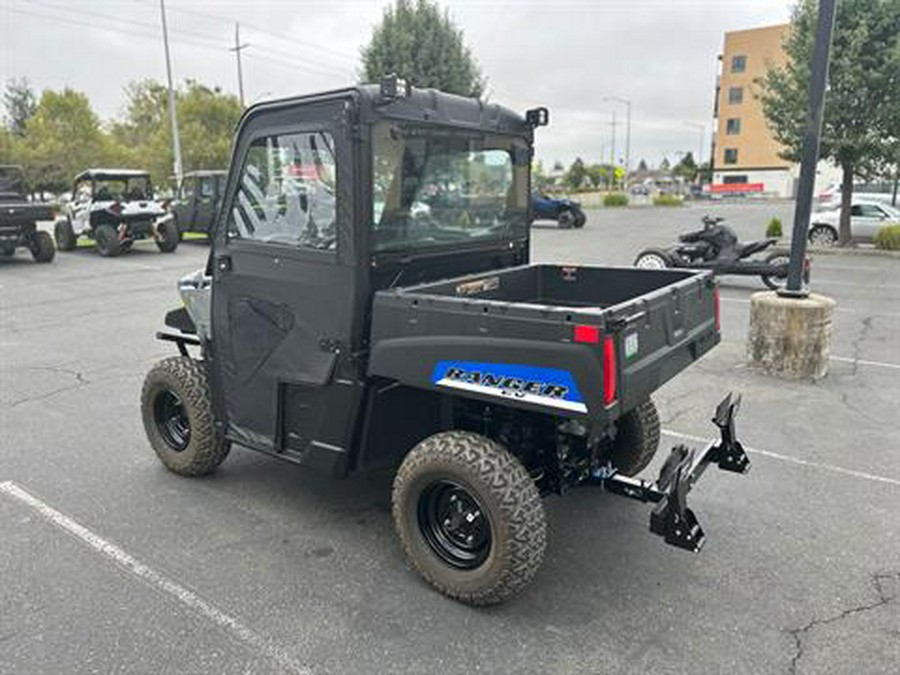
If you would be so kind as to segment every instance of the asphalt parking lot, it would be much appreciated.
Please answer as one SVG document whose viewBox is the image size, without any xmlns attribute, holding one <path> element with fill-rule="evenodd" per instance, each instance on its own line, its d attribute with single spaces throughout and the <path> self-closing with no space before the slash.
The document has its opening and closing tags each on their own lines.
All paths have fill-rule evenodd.
<svg viewBox="0 0 900 675">
<path fill-rule="evenodd" d="M 152 338 L 166 310 L 178 304 L 175 280 L 204 264 L 207 247 L 187 241 L 171 256 L 144 245 L 118 259 L 102 259 L 89 249 L 59 255 L 52 265 L 34 265 L 24 250 L 0 268 L 0 673 L 675 673 L 894 673 L 900 660 L 900 424 L 900 258 L 840 255 L 814 256 L 812 286 L 837 299 L 830 375 L 817 383 L 784 383 L 752 372 L 742 362 L 751 294 L 763 287 L 758 279 L 722 279 L 723 343 L 658 392 L 664 430 L 664 447 L 711 436 L 713 407 L 727 390 L 745 394 L 737 429 L 754 462 L 747 477 L 709 471 L 691 498 L 709 540 L 699 556 L 672 549 L 647 531 L 648 507 L 587 489 L 547 501 L 551 536 L 544 567 L 526 593 L 499 608 L 472 609 L 441 597 L 405 567 L 391 527 L 388 476 L 378 475 L 332 483 L 296 467 L 236 449 L 212 478 L 182 479 L 163 470 L 145 439 L 137 404 L 142 380 L 152 362 L 175 351 Z M 772 214 L 789 224 L 792 205 L 779 203 L 591 212 L 583 231 L 534 227 L 535 260 L 627 265 L 644 245 L 667 243 L 708 210 L 727 216 L 743 236 L 759 238 Z"/>
</svg>

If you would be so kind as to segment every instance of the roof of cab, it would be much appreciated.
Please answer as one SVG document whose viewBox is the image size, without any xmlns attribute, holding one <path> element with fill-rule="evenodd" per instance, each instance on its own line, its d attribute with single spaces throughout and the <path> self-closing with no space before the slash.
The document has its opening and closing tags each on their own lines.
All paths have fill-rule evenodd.
<svg viewBox="0 0 900 675">
<path fill-rule="evenodd" d="M 149 177 L 149 172 L 142 170 L 129 169 L 107 168 L 93 168 L 80 172 L 75 178 L 76 181 L 83 179 L 110 179 L 140 177 Z"/>
<path fill-rule="evenodd" d="M 373 121 L 380 118 L 396 119 L 519 134 L 528 133 L 532 130 L 526 121 L 524 115 L 505 107 L 476 98 L 465 97 L 436 90 L 410 87 L 409 96 L 387 99 L 382 96 L 380 87 L 374 83 L 320 93 L 261 102 L 252 106 L 245 111 L 242 123 L 261 112 L 297 104 L 319 102 L 355 96 L 360 102 L 361 117 L 366 121 Z"/>
</svg>

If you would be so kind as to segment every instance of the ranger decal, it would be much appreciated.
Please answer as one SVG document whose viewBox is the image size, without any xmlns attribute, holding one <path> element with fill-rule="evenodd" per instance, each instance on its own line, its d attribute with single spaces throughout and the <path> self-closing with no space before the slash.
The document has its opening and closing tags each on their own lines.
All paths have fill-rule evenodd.
<svg viewBox="0 0 900 675">
<path fill-rule="evenodd" d="M 432 376 L 432 383 L 438 386 L 501 397 L 512 398 L 533 404 L 581 413 L 587 413 L 587 407 L 572 375 L 567 371 L 550 368 L 522 365 L 485 363 L 465 361 L 439 361 L 435 367 Z"/>
</svg>

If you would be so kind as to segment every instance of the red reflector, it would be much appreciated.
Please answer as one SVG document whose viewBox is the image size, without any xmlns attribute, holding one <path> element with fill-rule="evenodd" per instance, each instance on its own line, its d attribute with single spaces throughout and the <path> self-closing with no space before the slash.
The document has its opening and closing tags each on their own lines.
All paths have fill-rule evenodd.
<svg viewBox="0 0 900 675">
<path fill-rule="evenodd" d="M 614 338 L 610 336 L 606 336 L 603 341 L 603 402 L 606 407 L 615 402 L 617 397 L 616 385 L 617 379 L 616 351 Z"/>
<path fill-rule="evenodd" d="M 600 340 L 600 331 L 599 327 L 586 325 L 575 325 L 574 328 L 573 341 L 581 343 L 599 344 Z"/>
<path fill-rule="evenodd" d="M 720 291 L 717 285 L 714 290 L 714 303 L 715 323 L 715 327 L 717 331 L 721 331 L 720 308 Z"/>
</svg>

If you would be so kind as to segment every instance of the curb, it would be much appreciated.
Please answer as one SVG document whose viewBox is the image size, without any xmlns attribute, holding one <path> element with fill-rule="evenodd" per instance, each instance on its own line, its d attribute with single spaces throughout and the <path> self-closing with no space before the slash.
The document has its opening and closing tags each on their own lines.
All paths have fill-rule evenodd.
<svg viewBox="0 0 900 675">
<path fill-rule="evenodd" d="M 895 258 L 900 259 L 900 251 L 887 250 L 857 246 L 844 248 L 840 247 L 820 247 L 808 246 L 807 251 L 808 255 L 865 256 Z M 790 251 L 790 241 L 782 241 L 776 243 L 775 248 Z"/>
</svg>

